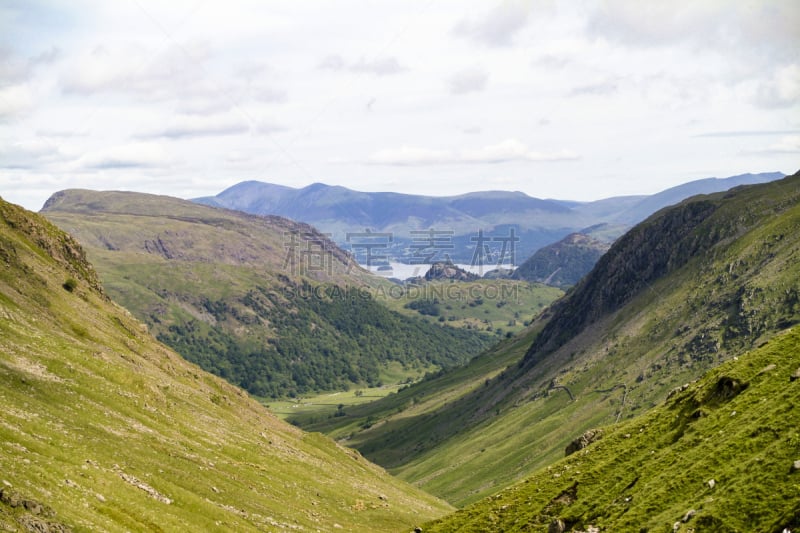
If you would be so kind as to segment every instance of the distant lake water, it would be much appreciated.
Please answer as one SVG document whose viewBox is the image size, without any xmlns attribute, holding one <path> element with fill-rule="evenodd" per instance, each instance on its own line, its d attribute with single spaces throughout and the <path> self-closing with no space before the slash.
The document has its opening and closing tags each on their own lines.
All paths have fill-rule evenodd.
<svg viewBox="0 0 800 533">
<path fill-rule="evenodd" d="M 390 270 L 386 270 L 384 266 L 370 266 L 369 270 L 378 275 L 389 278 L 405 279 L 424 276 L 426 272 L 430 269 L 431 264 L 407 264 L 395 262 L 389 262 Z M 480 275 L 481 276 L 490 271 L 498 268 L 498 265 L 492 264 L 477 265 L 463 264 L 456 264 L 454 265 L 468 272 Z M 514 269 L 514 265 L 503 264 L 501 268 Z"/>
</svg>

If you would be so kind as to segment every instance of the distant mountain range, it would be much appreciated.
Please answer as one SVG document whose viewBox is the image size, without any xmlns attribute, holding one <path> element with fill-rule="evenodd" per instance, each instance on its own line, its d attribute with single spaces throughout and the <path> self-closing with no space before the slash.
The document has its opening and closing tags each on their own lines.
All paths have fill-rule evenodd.
<svg viewBox="0 0 800 533">
<path fill-rule="evenodd" d="M 694 181 L 648 196 L 630 196 L 610 198 L 591 202 L 578 202 L 533 198 L 521 192 L 487 191 L 454 196 L 438 197 L 382 192 L 361 192 L 342 187 L 316 183 L 300 189 L 255 181 L 246 181 L 233 186 L 215 196 L 195 199 L 197 203 L 233 209 L 260 215 L 278 215 L 311 224 L 357 257 L 360 263 L 378 265 L 392 260 L 407 263 L 428 263 L 450 259 L 455 263 L 487 265 L 487 271 L 501 262 L 520 264 L 538 249 L 591 226 L 607 224 L 607 238 L 611 242 L 628 228 L 658 210 L 694 195 L 723 191 L 738 185 L 763 183 L 782 178 L 784 173 L 745 174 L 722 179 L 712 178 Z"/>
</svg>

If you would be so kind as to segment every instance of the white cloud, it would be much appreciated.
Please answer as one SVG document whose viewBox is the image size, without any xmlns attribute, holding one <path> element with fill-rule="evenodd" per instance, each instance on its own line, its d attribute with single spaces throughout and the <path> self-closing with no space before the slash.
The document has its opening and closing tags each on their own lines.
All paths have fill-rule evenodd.
<svg viewBox="0 0 800 533">
<path fill-rule="evenodd" d="M 554 151 L 537 151 L 529 149 L 525 144 L 516 139 L 508 139 L 499 143 L 470 150 L 456 152 L 448 150 L 440 150 L 406 146 L 395 149 L 386 149 L 375 152 L 366 161 L 371 164 L 397 166 L 414 166 L 456 164 L 494 164 L 515 161 L 548 162 L 578 160 L 579 156 L 573 152 L 565 149 Z"/>
<path fill-rule="evenodd" d="M 29 61 L 32 66 L 37 66 L 42 65 L 46 66 L 54 63 L 60 59 L 62 55 L 62 50 L 55 46 L 51 46 L 50 48 L 31 58 Z"/>
<path fill-rule="evenodd" d="M 771 80 L 761 83 L 756 96 L 756 102 L 761 106 L 770 108 L 775 107 L 789 107 L 800 103 L 800 65 L 796 64 L 792 64 L 779 69 L 777 71 Z"/>
<path fill-rule="evenodd" d="M 64 154 L 62 152 L 59 145 L 43 138 L 35 138 L 15 142 L 0 146 L 0 168 L 15 169 L 33 169 L 40 168 L 48 163 L 62 159 Z"/>
<path fill-rule="evenodd" d="M 361 59 L 357 62 L 350 66 L 350 71 L 358 73 L 365 73 L 379 76 L 383 76 L 397 74 L 406 70 L 395 57 L 386 57 L 382 58 L 376 58 L 368 60 Z"/>
<path fill-rule="evenodd" d="M 318 68 L 323 70 L 340 71 L 346 70 L 354 73 L 363 74 L 368 74 L 376 76 L 384 76 L 402 73 L 408 69 L 402 65 L 396 57 L 389 56 L 383 57 L 377 57 L 369 59 L 361 58 L 357 61 L 349 64 L 343 57 L 337 54 L 327 55 L 318 65 Z"/>
<path fill-rule="evenodd" d="M 408 192 L 450 194 L 486 186 L 494 176 L 509 180 L 509 187 L 537 196 L 586 199 L 659 190 L 688 179 L 763 170 L 794 171 L 798 161 L 794 143 L 778 139 L 797 135 L 800 3 L 783 0 L 668 2 L 519 0 L 411 2 L 264 2 L 233 0 L 227 3 L 81 0 L 77 2 L 13 2 L 15 17 L 3 18 L 8 1 L 0 6 L 0 90 L 0 163 L 17 167 L 0 173 L 0 191 L 13 190 L 19 181 L 38 180 L 40 187 L 132 188 L 181 196 L 198 195 L 196 180 L 203 180 L 204 194 L 243 179 L 259 179 L 297 186 L 320 180 L 363 190 L 389 187 Z M 49 154 L 14 144 L 38 135 L 53 142 L 59 150 Z M 696 133 L 766 131 L 773 137 L 752 138 Z M 573 161 L 538 169 L 532 161 Z M 284 124 L 288 129 L 268 139 L 259 134 L 277 131 Z"/>
<path fill-rule="evenodd" d="M 724 7 L 718 2 L 701 1 L 679 4 L 659 2 L 617 1 L 606 0 L 599 2 L 589 21 L 589 30 L 612 40 L 647 45 L 657 45 L 690 38 L 700 38 L 707 39 L 709 34 L 716 31 L 717 26 L 714 22 L 714 16 L 722 14 Z"/>
<path fill-rule="evenodd" d="M 344 69 L 346 65 L 344 59 L 340 55 L 336 54 L 332 54 L 323 58 L 320 62 L 318 66 L 319 69 L 328 70 L 338 71 Z"/>
<path fill-rule="evenodd" d="M 173 104 L 176 112 L 187 115 L 211 115 L 229 112 L 232 107 L 236 105 L 236 101 L 227 95 L 218 98 L 210 97 L 206 95 L 197 95 L 192 97 L 183 98 Z"/>
<path fill-rule="evenodd" d="M 91 170 L 137 168 L 162 167 L 169 165 L 171 161 L 163 146 L 157 143 L 140 142 L 121 145 L 90 152 L 81 157 L 70 166 L 76 169 Z"/>
<path fill-rule="evenodd" d="M 382 149 L 372 154 L 368 159 L 368 163 L 383 165 L 390 165 L 405 166 L 442 164 L 455 162 L 456 158 L 452 152 L 445 150 L 437 150 L 406 146 L 393 149 Z"/>
<path fill-rule="evenodd" d="M 480 92 L 486 89 L 489 77 L 488 73 L 484 70 L 477 67 L 473 67 L 462 70 L 455 73 L 448 80 L 448 86 L 451 94 L 464 94 L 472 92 Z"/>
<path fill-rule="evenodd" d="M 193 137 L 234 135 L 250 132 L 250 125 L 245 117 L 225 114 L 227 115 L 182 115 L 174 117 L 163 126 L 138 135 L 142 138 L 154 138 L 161 137 L 175 139 Z"/>
<path fill-rule="evenodd" d="M 253 100 L 264 103 L 279 103 L 286 102 L 288 98 L 287 92 L 281 89 L 277 89 L 273 87 L 260 85 L 256 85 L 248 87 L 247 93 Z"/>
<path fill-rule="evenodd" d="M 619 80 L 616 78 L 609 78 L 592 83 L 581 85 L 573 88 L 569 94 L 572 96 L 580 96 L 584 95 L 597 96 L 607 96 L 616 93 L 619 88 Z"/>
<path fill-rule="evenodd" d="M 733 47 L 738 54 L 755 54 L 774 59 L 780 62 L 795 56 L 798 44 L 797 29 L 800 25 L 800 3 L 781 0 L 761 0 L 757 2 L 731 2 L 724 0 L 699 0 L 691 2 L 643 2 L 635 0 L 601 0 L 589 16 L 588 29 L 590 33 L 612 41 L 641 46 L 663 46 L 684 43 L 704 49 L 730 52 Z"/>
<path fill-rule="evenodd" d="M 578 155 L 568 150 L 563 149 L 550 152 L 544 152 L 531 150 L 523 143 L 516 139 L 507 139 L 497 144 L 486 146 L 470 152 L 462 153 L 462 159 L 467 162 L 482 163 L 499 163 L 516 160 L 540 162 L 555 161 L 569 161 L 578 159 Z"/>
<path fill-rule="evenodd" d="M 30 88 L 27 84 L 21 84 L 19 85 L 13 85 L 5 87 L 0 87 L 0 121 L 5 121 L 26 114 L 32 110 L 34 105 L 34 100 L 32 92 Z"/>
<path fill-rule="evenodd" d="M 85 137 L 89 134 L 87 130 L 82 128 L 78 129 L 58 128 L 41 128 L 36 130 L 36 135 L 40 137 L 49 138 L 62 138 Z"/>
<path fill-rule="evenodd" d="M 549 53 L 536 58 L 532 62 L 532 66 L 539 66 L 548 69 L 558 70 L 562 69 L 571 63 L 572 59 L 564 55 L 560 55 Z"/>
<path fill-rule="evenodd" d="M 4 86 L 18 83 L 26 81 L 30 75 L 30 71 L 29 64 L 23 61 L 13 53 L 11 48 L 0 46 L 0 86 Z"/>
<path fill-rule="evenodd" d="M 701 138 L 713 138 L 717 137 L 722 138 L 743 137 L 773 136 L 782 134 L 799 133 L 794 130 L 731 130 L 729 131 L 715 131 L 696 134 L 694 137 Z"/>
<path fill-rule="evenodd" d="M 531 8 L 531 2 L 523 0 L 506 0 L 495 7 L 478 19 L 464 19 L 457 24 L 454 30 L 456 34 L 465 36 L 479 42 L 492 46 L 507 46 L 511 45 L 515 34 L 525 27 Z"/>
<path fill-rule="evenodd" d="M 144 100 L 180 99 L 196 92 L 198 88 L 209 89 L 203 84 L 207 70 L 206 63 L 211 59 L 211 51 L 205 43 L 196 42 L 184 44 L 173 44 L 164 49 L 146 46 L 139 43 L 115 43 L 96 46 L 73 62 L 63 71 L 61 78 L 62 89 L 67 93 L 87 95 L 107 92 L 132 94 Z"/>
<path fill-rule="evenodd" d="M 763 155 L 790 154 L 796 154 L 800 153 L 800 135 L 796 135 L 792 136 L 786 136 L 774 143 L 765 147 L 752 149 L 742 151 L 746 154 Z"/>
</svg>

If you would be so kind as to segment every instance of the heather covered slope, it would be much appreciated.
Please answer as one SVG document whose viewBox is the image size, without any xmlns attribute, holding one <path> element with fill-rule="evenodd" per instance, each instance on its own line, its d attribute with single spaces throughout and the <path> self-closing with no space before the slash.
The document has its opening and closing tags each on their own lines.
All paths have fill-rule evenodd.
<svg viewBox="0 0 800 533">
<path fill-rule="evenodd" d="M 800 174 L 780 181 L 694 198 L 655 214 L 617 241 L 588 276 L 534 323 L 534 327 L 456 372 L 410 388 L 397 396 L 333 422 L 334 427 L 319 427 L 337 437 L 349 439 L 361 452 L 398 475 L 457 505 L 472 503 L 560 458 L 567 443 L 588 429 L 636 416 L 661 403 L 670 389 L 702 376 L 706 371 L 769 340 L 774 334 L 800 322 Z M 461 383 L 449 383 L 447 395 L 438 393 L 437 384 L 463 376 Z"/>
<path fill-rule="evenodd" d="M 710 371 L 699 380 L 681 387 L 663 403 L 649 412 L 630 421 L 604 428 L 598 441 L 539 471 L 510 488 L 424 527 L 424 532 L 477 531 L 587 531 L 593 527 L 595 531 L 746 531 L 779 532 L 800 528 L 800 333 L 800 327 L 778 335 L 764 345 Z"/>
<path fill-rule="evenodd" d="M 153 334 L 189 360 L 261 397 L 279 397 L 381 384 L 389 367 L 412 374 L 465 362 L 489 343 L 488 334 L 443 326 L 393 312 L 370 296 L 369 289 L 391 284 L 361 269 L 340 249 L 312 227 L 279 217 L 262 217 L 199 205 L 174 198 L 134 193 L 71 190 L 55 194 L 42 211 L 44 215 L 77 238 L 85 246 L 110 296 L 148 324 Z"/>
<path fill-rule="evenodd" d="M 154 340 L 145 326 L 102 294 L 96 274 L 76 241 L 43 218 L 0 200 L 0 507 L 0 528 L 7 530 L 62 531 L 66 529 L 114 531 L 309 530 L 397 531 L 410 529 L 420 521 L 442 515 L 449 506 L 392 477 L 351 450 L 344 449 L 321 435 L 307 434 L 276 419 L 241 390 L 205 372 Z"/>
</svg>

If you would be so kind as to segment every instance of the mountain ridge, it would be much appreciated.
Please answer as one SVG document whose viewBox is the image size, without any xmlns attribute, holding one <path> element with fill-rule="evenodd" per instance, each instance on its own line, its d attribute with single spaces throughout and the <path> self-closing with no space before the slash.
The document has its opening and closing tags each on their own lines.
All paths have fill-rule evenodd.
<svg viewBox="0 0 800 533">
<path fill-rule="evenodd" d="M 500 238 L 513 236 L 517 238 L 514 259 L 518 263 L 532 255 L 537 249 L 560 240 L 569 234 L 599 223 L 608 223 L 629 226 L 642 220 L 659 209 L 698 193 L 718 192 L 743 183 L 758 183 L 778 179 L 785 174 L 773 172 L 757 174 L 744 174 L 723 179 L 709 178 L 686 183 L 649 196 L 617 197 L 588 202 L 576 202 L 535 198 L 518 191 L 486 191 L 447 196 L 428 196 L 388 192 L 365 192 L 317 183 L 300 189 L 250 180 L 234 185 L 212 197 L 197 198 L 192 201 L 237 209 L 256 214 L 276 214 L 313 224 L 342 246 L 349 245 L 348 235 L 369 230 L 393 234 L 384 249 L 390 258 L 403 262 L 414 261 L 408 250 L 424 241 L 424 236 L 412 233 L 432 229 L 440 231 L 448 246 L 438 249 L 456 263 L 469 263 L 475 259 L 475 238 L 482 229 L 490 238 L 484 244 L 497 253 L 502 249 Z M 434 241 L 429 241 L 428 248 L 436 248 Z"/>
</svg>

